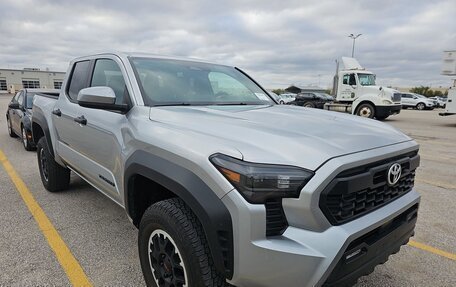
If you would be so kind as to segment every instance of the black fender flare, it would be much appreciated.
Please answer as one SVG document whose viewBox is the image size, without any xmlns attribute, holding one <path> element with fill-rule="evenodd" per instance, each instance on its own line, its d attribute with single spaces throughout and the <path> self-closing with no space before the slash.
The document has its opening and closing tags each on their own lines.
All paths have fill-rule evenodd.
<svg viewBox="0 0 456 287">
<path fill-rule="evenodd" d="M 32 117 L 32 128 L 31 126 L 33 143 L 36 145 L 41 137 L 44 136 L 47 142 L 49 149 L 50 154 L 54 157 L 54 151 L 51 138 L 49 129 L 48 124 L 43 114 L 41 113 L 34 112 L 33 116 Z M 38 130 L 38 128 L 41 128 L 43 135 Z"/>
<path fill-rule="evenodd" d="M 136 175 L 140 175 L 149 179 L 161 185 L 169 190 L 184 201 L 193 211 L 201 223 L 207 240 L 216 269 L 230 280 L 233 274 L 233 232 L 231 216 L 227 208 L 222 202 L 220 198 L 212 191 L 206 183 L 190 170 L 176 164 L 158 156 L 142 151 L 135 151 L 128 159 L 125 164 L 124 185 L 124 201 L 127 214 L 134 220 L 135 215 L 131 208 L 130 202 L 134 193 L 129 186 L 130 178 Z"/>
</svg>

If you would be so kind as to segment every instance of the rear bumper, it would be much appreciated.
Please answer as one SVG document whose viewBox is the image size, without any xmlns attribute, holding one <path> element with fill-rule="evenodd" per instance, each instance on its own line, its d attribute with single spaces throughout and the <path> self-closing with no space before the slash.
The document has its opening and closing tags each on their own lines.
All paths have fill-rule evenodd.
<svg viewBox="0 0 456 287">
<path fill-rule="evenodd" d="M 376 116 L 379 117 L 385 118 L 391 115 L 399 114 L 401 112 L 402 106 L 400 105 L 393 105 L 389 106 L 376 106 Z"/>
</svg>

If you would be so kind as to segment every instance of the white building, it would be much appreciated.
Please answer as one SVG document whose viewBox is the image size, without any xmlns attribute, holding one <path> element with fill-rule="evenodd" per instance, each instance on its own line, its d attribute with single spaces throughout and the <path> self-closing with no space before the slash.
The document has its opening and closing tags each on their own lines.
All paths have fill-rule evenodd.
<svg viewBox="0 0 456 287">
<path fill-rule="evenodd" d="M 32 68 L 26 68 L 22 70 L 14 69 L 0 69 L 0 93 L 14 93 L 18 90 L 24 88 L 47 88 L 51 89 L 53 88 L 60 89 L 64 78 L 65 72 L 47 71 L 41 71 L 40 69 Z"/>
</svg>

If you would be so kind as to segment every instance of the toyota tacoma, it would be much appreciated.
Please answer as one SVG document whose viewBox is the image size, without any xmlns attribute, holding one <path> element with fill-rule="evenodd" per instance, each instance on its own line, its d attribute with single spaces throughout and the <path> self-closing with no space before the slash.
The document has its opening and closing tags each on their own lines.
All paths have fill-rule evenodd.
<svg viewBox="0 0 456 287">
<path fill-rule="evenodd" d="M 36 95 L 33 107 L 32 128 L 42 183 L 50 193 L 69 188 L 71 171 L 78 175 L 126 210 L 129 219 L 139 229 L 138 247 L 141 266 L 147 286 L 341 286 L 353 284 L 359 277 L 372 272 L 375 266 L 383 263 L 413 236 L 420 196 L 414 189 L 415 171 L 419 164 L 418 146 L 416 142 L 391 126 L 369 119 L 333 112 L 277 104 L 259 84 L 239 68 L 197 60 L 133 53 L 107 53 L 77 58 L 71 62 L 58 99 Z"/>
</svg>

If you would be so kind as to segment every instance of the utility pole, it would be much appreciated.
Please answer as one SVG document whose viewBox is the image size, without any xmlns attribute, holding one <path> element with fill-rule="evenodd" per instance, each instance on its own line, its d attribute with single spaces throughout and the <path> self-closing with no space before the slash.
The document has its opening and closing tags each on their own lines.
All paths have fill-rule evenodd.
<svg viewBox="0 0 456 287">
<path fill-rule="evenodd" d="M 358 34 L 355 36 L 354 34 L 350 34 L 348 37 L 353 39 L 352 52 L 352 56 L 351 54 L 352 59 L 354 57 L 354 53 L 355 41 L 358 37 L 362 35 L 363 34 Z"/>
</svg>

